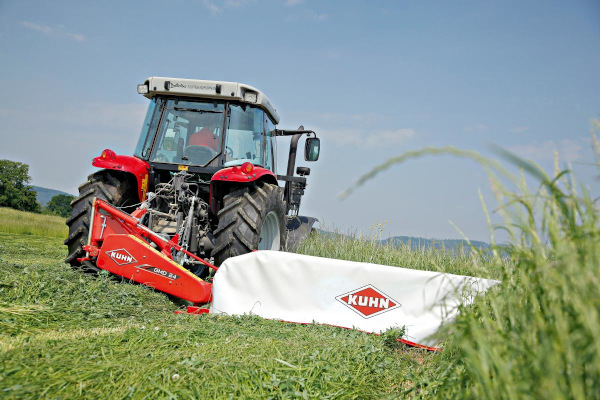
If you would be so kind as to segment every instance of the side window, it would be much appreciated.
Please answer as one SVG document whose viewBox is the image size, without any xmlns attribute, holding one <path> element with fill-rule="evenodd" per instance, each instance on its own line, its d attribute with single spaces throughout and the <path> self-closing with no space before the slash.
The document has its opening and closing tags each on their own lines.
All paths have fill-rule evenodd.
<svg viewBox="0 0 600 400">
<path fill-rule="evenodd" d="M 189 124 L 189 121 L 178 115 L 173 110 L 169 110 L 166 114 L 165 120 L 161 129 L 162 133 L 157 141 L 156 149 L 153 154 L 152 161 L 158 162 L 179 163 L 181 155 L 178 154 L 180 143 L 187 135 L 187 128 Z"/>
<path fill-rule="evenodd" d="M 276 173 L 276 145 L 275 126 L 265 112 L 265 167 Z"/>
<path fill-rule="evenodd" d="M 162 100 L 157 100 L 157 98 L 153 98 L 150 103 L 144 120 L 139 138 L 133 155 L 142 159 L 147 160 L 149 155 L 148 153 L 154 137 L 156 122 L 160 113 L 160 104 L 162 104 Z M 154 117 L 156 112 L 156 117 Z"/>
<path fill-rule="evenodd" d="M 256 165 L 264 166 L 263 150 L 264 148 L 264 114 L 262 110 L 248 106 L 244 106 L 233 104 L 229 107 L 231 111 L 228 120 L 226 139 L 225 158 L 224 166 L 229 166 L 240 165 L 246 162 L 250 162 Z"/>
</svg>

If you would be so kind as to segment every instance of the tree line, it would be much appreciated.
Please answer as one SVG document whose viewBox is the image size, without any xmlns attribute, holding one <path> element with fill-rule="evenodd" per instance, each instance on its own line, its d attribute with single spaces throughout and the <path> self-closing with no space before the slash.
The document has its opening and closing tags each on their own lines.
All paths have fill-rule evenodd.
<svg viewBox="0 0 600 400">
<path fill-rule="evenodd" d="M 61 216 L 65 218 L 70 217 L 72 210 L 70 203 L 74 196 L 62 194 L 52 197 L 44 208 L 37 200 L 37 194 L 33 187 L 29 184 L 31 180 L 29 173 L 29 165 L 24 163 L 17 162 L 9 160 L 0 160 L 0 207 L 7 207 L 23 211 Z"/>
</svg>

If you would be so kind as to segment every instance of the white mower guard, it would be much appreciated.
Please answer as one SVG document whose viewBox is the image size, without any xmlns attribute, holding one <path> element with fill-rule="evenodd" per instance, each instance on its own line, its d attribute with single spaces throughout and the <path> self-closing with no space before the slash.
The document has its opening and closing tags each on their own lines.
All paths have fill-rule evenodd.
<svg viewBox="0 0 600 400">
<path fill-rule="evenodd" d="M 476 295 L 499 283 L 493 280 L 456 275 L 324 258 L 274 251 L 259 251 L 227 259 L 216 273 L 213 284 L 211 313 L 234 315 L 254 314 L 264 318 L 297 323 L 318 323 L 359 330 L 377 334 L 392 328 L 405 328 L 405 342 L 430 347 L 437 346 L 438 340 L 433 336 L 443 324 L 452 320 L 458 314 L 458 306 L 472 303 Z"/>
</svg>

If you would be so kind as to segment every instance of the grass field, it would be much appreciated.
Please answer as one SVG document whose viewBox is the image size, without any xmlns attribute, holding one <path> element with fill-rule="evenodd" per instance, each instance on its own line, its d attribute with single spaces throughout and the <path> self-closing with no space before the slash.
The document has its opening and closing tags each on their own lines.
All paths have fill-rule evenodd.
<svg viewBox="0 0 600 400">
<path fill-rule="evenodd" d="M 417 250 L 381 246 L 375 239 L 336 235 L 310 238 L 298 251 L 312 255 L 495 278 L 503 282 L 463 310 L 448 332 L 442 353 L 432 353 L 398 344 L 391 335 L 376 336 L 330 327 L 287 324 L 250 317 L 239 318 L 208 315 L 199 317 L 172 314 L 181 305 L 143 286 L 117 281 L 104 274 L 96 278 L 73 272 L 61 262 L 66 253 L 61 237 L 53 237 L 31 228 L 16 234 L 19 223 L 36 227 L 35 216 L 1 211 L 12 217 L 0 219 L 0 235 L 0 398 L 278 398 L 462 398 L 518 399 L 522 398 L 579 399 L 600 398 L 600 222 L 597 204 L 563 172 L 557 170 L 552 176 L 521 160 L 511 160 L 540 182 L 533 193 L 519 176 L 512 181 L 512 192 L 490 173 L 511 242 L 503 248 L 495 245 L 481 253 L 475 250 L 454 255 L 437 249 Z M 62 220 L 47 220 L 42 229 L 59 233 Z M 464 152 L 491 170 L 503 172 L 498 166 Z M 456 153 L 456 149 L 437 149 L 433 153 Z"/>
<path fill-rule="evenodd" d="M 68 229 L 64 222 L 63 218 L 55 216 L 23 212 L 8 208 L 0 207 L 0 233 L 7 233 L 27 235 L 35 235 L 39 236 L 65 239 L 68 233 Z"/>
<path fill-rule="evenodd" d="M 412 387 L 415 376 L 425 374 L 438 355 L 396 344 L 386 338 L 330 327 L 287 324 L 250 317 L 238 318 L 209 316 L 197 317 L 172 314 L 178 306 L 163 295 L 142 286 L 118 282 L 106 276 L 95 278 L 74 272 L 62 262 L 66 250 L 59 239 L 32 235 L 0 234 L 0 397 L 7 398 L 264 398 L 377 398 L 393 397 Z"/>
</svg>

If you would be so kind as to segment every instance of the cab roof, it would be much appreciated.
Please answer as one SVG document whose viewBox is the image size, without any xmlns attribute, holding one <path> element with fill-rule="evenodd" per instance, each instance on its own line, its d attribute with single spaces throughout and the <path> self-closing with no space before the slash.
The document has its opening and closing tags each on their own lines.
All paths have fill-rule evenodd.
<svg viewBox="0 0 600 400">
<path fill-rule="evenodd" d="M 277 125 L 280 120 L 279 115 L 265 94 L 253 87 L 245 84 L 234 82 L 203 80 L 160 77 L 149 77 L 144 84 L 138 86 L 138 92 L 148 98 L 152 98 L 157 95 L 180 95 L 184 96 L 211 99 L 233 100 L 257 106 L 264 110 Z M 140 92 L 140 87 L 145 85 L 148 89 L 142 88 Z"/>
</svg>

